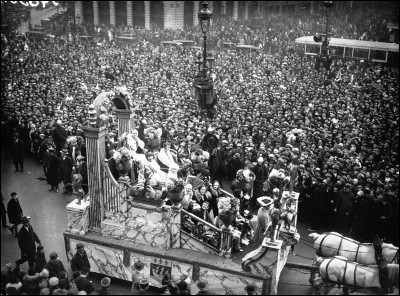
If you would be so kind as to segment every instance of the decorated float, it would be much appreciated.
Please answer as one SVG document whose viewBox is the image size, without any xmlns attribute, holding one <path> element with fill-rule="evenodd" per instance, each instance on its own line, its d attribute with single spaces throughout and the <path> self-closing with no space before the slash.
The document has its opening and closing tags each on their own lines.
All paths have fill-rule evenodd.
<svg viewBox="0 0 400 296">
<path fill-rule="evenodd" d="M 166 274 L 176 283 L 183 272 L 188 272 L 192 293 L 197 293 L 198 289 L 196 283 L 201 277 L 208 281 L 210 290 L 216 294 L 243 294 L 245 286 L 250 283 L 255 285 L 258 294 L 276 294 L 279 275 L 284 265 L 291 246 L 297 242 L 295 219 L 290 219 L 289 227 L 274 227 L 283 221 L 283 215 L 277 215 L 277 220 L 271 229 L 274 240 L 266 235 L 258 249 L 246 255 L 241 263 L 231 257 L 232 233 L 230 226 L 238 209 L 229 196 L 225 202 L 221 199 L 219 205 L 220 209 L 219 218 L 224 226 L 220 228 L 183 209 L 181 202 L 184 197 L 185 180 L 178 178 L 179 167 L 169 147 L 162 148 L 156 158 L 148 158 L 141 152 L 145 144 L 139 139 L 133 123 L 134 114 L 131 100 L 122 91 L 118 92 L 101 93 L 89 108 L 89 122 L 81 128 L 85 134 L 88 177 L 88 195 L 83 196 L 78 184 L 81 180 L 78 176 L 74 179 L 77 198 L 67 206 L 68 216 L 68 227 L 64 233 L 67 258 L 72 259 L 77 243 L 84 243 L 93 272 L 129 281 L 132 275 L 135 262 L 140 261 L 144 264 L 143 273 L 155 287 L 162 287 L 162 279 Z M 106 136 L 109 132 L 109 119 L 115 116 L 118 123 L 118 146 L 112 156 L 106 160 L 105 142 Z M 198 170 L 204 168 L 208 156 L 205 151 L 196 151 L 190 157 L 189 165 Z M 297 193 L 283 191 L 281 186 L 280 191 L 280 211 L 285 212 L 286 201 L 293 198 L 294 208 L 297 209 Z M 239 174 L 239 186 L 251 189 L 252 177 L 246 170 Z M 148 130 L 147 135 L 147 145 L 157 146 L 157 142 L 152 141 L 154 130 Z"/>
</svg>

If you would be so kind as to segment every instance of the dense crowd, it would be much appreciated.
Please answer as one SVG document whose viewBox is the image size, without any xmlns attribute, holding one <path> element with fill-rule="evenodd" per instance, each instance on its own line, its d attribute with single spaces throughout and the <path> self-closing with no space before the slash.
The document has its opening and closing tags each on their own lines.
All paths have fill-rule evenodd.
<svg viewBox="0 0 400 296">
<path fill-rule="evenodd" d="M 135 124 L 141 138 L 146 144 L 144 153 L 152 149 L 143 133 L 144 129 L 151 127 L 161 130 L 161 143 L 168 142 L 183 158 L 200 145 L 206 135 L 213 134 L 218 140 L 218 146 L 210 152 L 209 169 L 198 175 L 207 185 L 193 188 L 192 200 L 213 201 L 212 196 L 219 196 L 217 187 L 227 180 L 235 179 L 237 170 L 248 167 L 254 170 L 257 182 L 263 184 L 273 168 L 285 168 L 292 157 L 288 139 L 296 128 L 296 145 L 301 151 L 295 188 L 300 193 L 299 219 L 310 223 L 311 229 L 335 231 L 351 236 L 363 242 L 371 242 L 375 234 L 398 246 L 398 184 L 399 180 L 398 151 L 398 87 L 399 69 L 362 60 L 334 60 L 330 70 L 323 68 L 316 70 L 314 58 L 305 57 L 286 50 L 298 36 L 312 34 L 313 28 L 318 27 L 318 18 L 296 22 L 292 19 L 271 16 L 266 19 L 267 26 L 258 29 L 228 20 L 214 24 L 211 39 L 215 37 L 214 59 L 215 88 L 218 100 L 212 119 L 202 113 L 193 94 L 193 77 L 196 71 L 194 49 L 160 45 L 160 41 L 184 38 L 195 39 L 198 33 L 190 27 L 187 31 L 134 29 L 139 41 L 133 44 L 106 42 L 102 44 L 81 41 L 79 45 L 69 44 L 58 38 L 50 38 L 44 41 L 9 39 L 2 49 L 2 79 L 1 84 L 2 140 L 9 155 L 20 168 L 25 154 L 31 154 L 48 169 L 46 161 L 47 148 L 54 147 L 56 156 L 68 155 L 75 160 L 73 146 L 85 156 L 84 135 L 79 126 L 88 121 L 88 107 L 101 92 L 112 90 L 119 86 L 125 86 L 132 95 L 133 104 L 137 106 Z M 264 47 L 271 38 L 269 49 L 259 53 L 236 54 L 217 45 L 221 41 L 242 42 L 257 45 L 257 39 Z M 106 145 L 115 148 L 119 136 L 115 119 L 112 115 Z M 333 32 L 344 37 L 352 37 L 343 21 L 336 21 Z M 24 276 L 18 271 L 8 279 L 12 286 L 22 287 Z M 366 21 L 358 16 L 347 19 L 347 23 Z M 261 187 L 253 198 L 267 194 L 267 190 Z M 28 276 L 35 277 L 40 270 L 28 270 Z M 378 16 L 373 23 L 381 24 L 383 17 Z M 60 287 L 69 282 L 58 278 Z M 53 189 L 59 180 L 49 181 Z M 357 33 L 365 27 L 357 23 Z M 72 136 L 76 136 L 75 141 L 66 141 Z M 211 201 L 210 209 L 216 209 Z M 63 180 L 66 185 L 71 180 Z"/>
</svg>

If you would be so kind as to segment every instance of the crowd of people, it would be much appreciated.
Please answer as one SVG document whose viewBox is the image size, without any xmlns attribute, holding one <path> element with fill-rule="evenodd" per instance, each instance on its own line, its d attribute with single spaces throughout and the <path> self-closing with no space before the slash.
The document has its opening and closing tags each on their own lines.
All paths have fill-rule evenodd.
<svg viewBox="0 0 400 296">
<path fill-rule="evenodd" d="M 193 92 L 193 77 L 197 71 L 194 62 L 196 53 L 195 49 L 159 45 L 163 38 L 170 40 L 181 38 L 196 39 L 197 31 L 193 28 L 183 31 L 178 30 L 134 29 L 139 41 L 131 45 L 108 40 L 101 45 L 82 40 L 80 44 L 71 44 L 57 38 L 40 41 L 8 38 L 2 49 L 2 79 L 1 84 L 2 140 L 18 171 L 23 170 L 24 155 L 31 154 L 42 165 L 51 189 L 57 191 L 59 182 L 69 185 L 73 166 L 86 157 L 84 135 L 79 126 L 88 121 L 88 107 L 100 93 L 124 86 L 132 96 L 133 105 L 138 106 L 134 122 L 145 145 L 144 153 L 155 152 L 143 134 L 144 129 L 151 127 L 161 130 L 161 143 L 167 142 L 183 157 L 200 146 L 204 137 L 210 134 L 217 138 L 217 146 L 210 152 L 209 169 L 202 171 L 199 177 L 210 182 L 193 189 L 192 200 L 209 201 L 208 206 L 216 216 L 212 195 L 221 196 L 218 189 L 224 182 L 234 180 L 239 169 L 250 168 L 254 171 L 258 184 L 264 184 L 273 168 L 285 168 L 291 159 L 291 148 L 286 145 L 294 128 L 300 153 L 295 190 L 299 192 L 299 220 L 310 224 L 310 230 L 320 231 L 325 230 L 336 231 L 355 238 L 362 242 L 371 242 L 375 234 L 398 247 L 398 193 L 399 172 L 398 143 L 399 139 L 398 120 L 399 68 L 364 60 L 335 59 L 330 69 L 315 69 L 315 58 L 303 56 L 287 50 L 298 36 L 312 34 L 322 20 L 286 17 L 268 16 L 264 27 L 256 28 L 230 20 L 214 21 L 211 37 L 215 39 L 214 59 L 215 90 L 218 100 L 212 118 L 201 112 Z M 18 290 L 33 278 L 40 284 L 31 286 L 35 292 L 45 278 L 47 290 L 56 282 L 61 290 L 72 283 L 64 277 L 29 268 L 27 276 L 9 267 L 4 287 Z M 342 20 L 343 16 L 337 16 L 341 21 L 334 22 L 334 35 L 357 38 L 347 28 L 365 29 L 362 25 L 345 25 L 369 20 L 360 16 Z M 221 40 L 263 46 L 265 51 L 241 54 L 221 48 Z M 106 145 L 116 148 L 119 136 L 115 117 L 111 116 Z M 65 175 L 61 173 L 60 159 L 67 159 Z M 252 198 L 261 196 L 267 193 L 262 186 Z M 377 15 L 374 24 L 382 24 L 385 16 Z M 48 171 L 60 173 L 59 179 Z M 382 27 L 371 25 L 370 30 Z M 10 230 L 18 234 L 14 225 Z M 242 198 L 239 191 L 236 196 Z"/>
<path fill-rule="evenodd" d="M 68 275 L 63 263 L 56 252 L 51 252 L 47 258 L 44 247 L 30 223 L 30 217 L 26 216 L 20 216 L 22 209 L 13 209 L 10 202 L 7 208 L 9 218 L 16 213 L 20 222 L 10 219 L 10 223 L 23 224 L 22 228 L 18 231 L 14 231 L 21 253 L 21 258 L 15 261 L 15 264 L 11 263 L 4 264 L 1 269 L 1 294 L 6 295 L 109 295 L 110 278 L 104 277 L 101 281 L 100 288 L 96 289 L 91 281 L 86 277 L 89 275 L 90 265 L 83 243 L 77 243 L 76 248 L 76 252 L 71 260 L 72 275 Z M 27 272 L 21 269 L 19 266 L 28 260 L 29 266 Z M 12 193 L 12 203 L 16 202 L 19 204 L 16 193 Z"/>
</svg>

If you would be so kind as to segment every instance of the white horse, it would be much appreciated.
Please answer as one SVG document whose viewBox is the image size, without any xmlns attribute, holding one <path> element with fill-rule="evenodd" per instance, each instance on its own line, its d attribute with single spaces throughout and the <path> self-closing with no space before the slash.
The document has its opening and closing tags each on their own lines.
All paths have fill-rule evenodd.
<svg viewBox="0 0 400 296">
<path fill-rule="evenodd" d="M 308 236 L 314 238 L 314 248 L 316 251 L 318 256 L 327 257 L 342 256 L 346 258 L 350 261 L 368 265 L 377 264 L 375 257 L 375 249 L 373 244 L 364 244 L 335 232 L 320 234 L 312 233 Z M 399 248 L 392 245 L 393 244 L 382 243 L 382 254 L 388 263 L 397 263 L 398 251 Z"/>
<path fill-rule="evenodd" d="M 369 293 L 386 293 L 385 289 L 382 288 L 379 278 L 379 273 L 381 272 L 378 265 L 364 265 L 357 263 L 348 261 L 346 258 L 339 256 L 332 258 L 317 258 L 316 265 L 319 266 L 319 272 L 322 279 L 315 281 L 314 290 L 326 295 L 335 285 L 343 285 L 343 290 L 344 294 L 348 294 L 349 290 L 353 291 Z M 398 289 L 399 285 L 399 264 L 387 264 L 385 268 L 387 272 L 387 278 L 391 285 Z"/>
</svg>

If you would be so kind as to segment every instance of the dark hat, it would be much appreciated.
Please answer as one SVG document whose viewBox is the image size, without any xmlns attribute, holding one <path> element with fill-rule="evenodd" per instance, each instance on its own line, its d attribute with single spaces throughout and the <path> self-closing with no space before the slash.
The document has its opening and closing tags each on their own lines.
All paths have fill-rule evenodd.
<svg viewBox="0 0 400 296">
<path fill-rule="evenodd" d="M 248 293 L 254 293 L 256 289 L 255 285 L 251 284 L 249 284 L 243 289 Z"/>
<path fill-rule="evenodd" d="M 40 244 L 37 248 L 37 251 L 40 251 L 44 249 L 45 248 L 41 245 Z"/>
<path fill-rule="evenodd" d="M 64 154 L 68 154 L 68 150 L 65 148 L 60 151 L 60 152 Z"/>
<path fill-rule="evenodd" d="M 187 290 L 188 286 L 187 282 L 183 280 L 181 280 L 181 281 L 177 283 L 177 286 L 180 291 L 184 291 Z"/>
<path fill-rule="evenodd" d="M 21 220 L 22 222 L 22 224 L 29 223 L 30 219 L 30 217 L 28 216 L 23 216 Z"/>
<path fill-rule="evenodd" d="M 84 249 L 84 245 L 82 243 L 78 242 L 76 245 L 76 248 L 77 250 Z"/>
<path fill-rule="evenodd" d="M 105 288 L 109 287 L 111 282 L 111 279 L 108 277 L 106 277 L 102 279 L 101 282 L 101 286 Z"/>
<path fill-rule="evenodd" d="M 201 290 L 201 289 L 205 289 L 207 286 L 207 281 L 204 279 L 202 278 L 201 277 L 197 283 L 197 287 Z"/>
<path fill-rule="evenodd" d="M 56 252 L 52 252 L 50 255 L 50 259 L 57 259 L 58 256 Z"/>
<path fill-rule="evenodd" d="M 53 152 L 56 150 L 52 147 L 49 147 L 48 150 L 49 152 Z"/>
<path fill-rule="evenodd" d="M 133 266 L 135 270 L 141 271 L 142 269 L 143 271 L 144 266 L 143 262 L 140 260 L 139 260 L 135 262 Z"/>
</svg>

